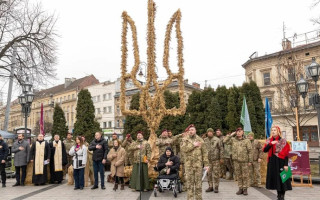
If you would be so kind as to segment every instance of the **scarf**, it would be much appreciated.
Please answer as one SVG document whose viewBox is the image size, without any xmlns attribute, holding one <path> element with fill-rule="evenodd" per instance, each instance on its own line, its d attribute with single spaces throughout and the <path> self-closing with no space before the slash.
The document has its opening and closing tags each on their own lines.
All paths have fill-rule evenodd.
<svg viewBox="0 0 320 200">
<path fill-rule="evenodd" d="M 60 139 L 57 144 L 56 142 L 57 146 L 55 147 L 55 151 L 54 160 L 55 169 L 56 173 L 58 171 L 62 171 L 62 145 Z M 57 141 L 52 142 L 54 143 Z"/>
<path fill-rule="evenodd" d="M 281 159 L 285 159 L 288 155 L 290 150 L 290 146 L 287 142 L 286 139 L 282 138 L 279 136 L 275 137 L 277 138 L 272 137 L 267 139 L 263 149 L 269 144 L 273 146 L 268 150 L 268 162 L 271 156 L 274 155 Z M 279 142 L 275 145 L 272 145 L 271 142 L 273 141 L 277 141 Z"/>
<path fill-rule="evenodd" d="M 41 143 L 38 141 L 36 141 L 36 147 L 35 164 L 35 175 L 38 175 L 43 174 L 44 162 L 45 143 L 43 140 Z"/>
</svg>

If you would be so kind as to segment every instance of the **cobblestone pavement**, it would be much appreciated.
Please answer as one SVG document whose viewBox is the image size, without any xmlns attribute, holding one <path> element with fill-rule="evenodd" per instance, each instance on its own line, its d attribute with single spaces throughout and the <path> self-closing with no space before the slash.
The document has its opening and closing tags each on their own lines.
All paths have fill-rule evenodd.
<svg viewBox="0 0 320 200">
<path fill-rule="evenodd" d="M 126 187 L 124 191 L 117 190 L 115 193 L 112 189 L 113 185 L 114 184 L 106 183 L 106 190 L 96 189 L 97 190 L 92 190 L 88 187 L 81 191 L 79 190 L 75 191 L 72 186 L 66 184 L 66 181 L 59 185 L 58 184 L 41 186 L 11 187 L 15 183 L 15 179 L 7 179 L 7 188 L 0 188 L 0 200 L 10 200 L 8 199 L 18 200 L 24 199 L 29 200 L 35 200 L 39 199 L 44 200 L 88 200 L 92 199 L 125 200 L 135 200 L 139 199 L 139 192 L 132 192 L 130 188 Z M 205 190 L 208 187 L 207 182 L 203 182 L 203 199 L 231 200 L 232 199 L 246 199 L 265 200 L 276 199 L 276 191 L 270 191 L 263 188 L 249 188 L 248 192 L 249 196 L 237 195 L 234 193 L 238 190 L 236 182 L 223 180 L 220 182 L 219 193 L 206 193 Z M 314 188 L 302 187 L 294 187 L 293 190 L 286 193 L 286 200 L 320 200 L 320 185 L 314 185 Z M 174 197 L 172 191 L 166 191 L 159 193 L 155 198 L 153 192 L 148 192 L 142 193 L 143 195 L 141 199 L 145 200 L 147 199 L 156 200 L 187 199 L 187 192 L 179 193 L 177 198 Z"/>
</svg>

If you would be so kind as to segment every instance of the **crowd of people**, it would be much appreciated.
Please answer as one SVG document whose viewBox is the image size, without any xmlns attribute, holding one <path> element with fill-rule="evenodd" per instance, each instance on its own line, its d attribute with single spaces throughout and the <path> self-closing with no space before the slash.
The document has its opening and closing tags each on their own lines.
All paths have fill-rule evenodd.
<svg viewBox="0 0 320 200">
<path fill-rule="evenodd" d="M 252 132 L 244 136 L 244 131 L 240 127 L 234 132 L 223 135 L 220 129 L 209 128 L 205 134 L 198 136 L 195 125 L 190 124 L 182 134 L 173 135 L 170 130 L 163 130 L 156 142 L 160 158 L 155 168 L 161 176 L 175 174 L 181 171 L 181 179 L 184 191 L 187 191 L 188 199 L 202 199 L 202 181 L 203 171 L 207 172 L 208 187 L 205 192 L 219 193 L 219 182 L 221 178 L 230 180 L 235 179 L 238 183 L 239 190 L 235 194 L 240 195 L 248 195 L 248 187 L 261 187 L 260 164 L 263 158 L 263 152 L 268 153 L 266 189 L 277 190 L 279 200 L 284 199 L 285 192 L 292 189 L 290 179 L 282 183 L 279 173 L 282 169 L 288 171 L 288 155 L 290 147 L 286 140 L 282 138 L 280 128 L 276 126 L 272 127 L 271 137 L 267 139 L 264 146 L 255 138 Z M 13 186 L 24 186 L 26 177 L 26 169 L 29 162 L 33 163 L 33 169 L 32 184 L 37 185 L 43 185 L 47 183 L 47 169 L 51 170 L 49 183 L 61 183 L 68 169 L 72 165 L 75 190 L 82 190 L 87 184 L 89 177 L 92 185 L 92 190 L 99 188 L 99 174 L 101 189 L 105 190 L 105 165 L 109 160 L 111 169 L 111 178 L 114 183 L 113 191 L 117 191 L 120 184 L 120 190 L 125 190 L 125 166 L 132 166 L 132 172 L 129 178 L 130 188 L 134 191 L 147 191 L 153 189 L 149 182 L 148 171 L 148 164 L 151 158 L 152 151 L 149 143 L 144 138 L 143 132 L 138 132 L 136 141 L 128 133 L 123 141 L 118 140 L 117 134 L 112 134 L 112 139 L 107 142 L 100 132 L 95 132 L 95 138 L 90 144 L 86 142 L 84 137 L 78 136 L 73 140 L 70 132 L 65 140 L 61 141 L 59 135 L 55 135 L 52 142 L 46 142 L 43 135 L 39 134 L 36 141 L 30 146 L 28 142 L 24 140 L 23 134 L 18 134 L 18 138 L 11 148 L 14 155 L 14 163 L 16 171 L 16 182 Z M 0 135 L 0 167 L 2 183 L 2 187 L 6 187 L 5 161 L 8 154 L 8 147 Z"/>
</svg>

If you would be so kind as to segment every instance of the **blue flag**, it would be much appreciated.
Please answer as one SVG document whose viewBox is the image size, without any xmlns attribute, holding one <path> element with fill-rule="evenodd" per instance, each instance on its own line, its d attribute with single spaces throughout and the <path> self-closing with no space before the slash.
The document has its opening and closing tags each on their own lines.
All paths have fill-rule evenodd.
<svg viewBox="0 0 320 200">
<path fill-rule="evenodd" d="M 268 98 L 266 98 L 265 101 L 265 124 L 266 134 L 266 138 L 269 138 L 270 136 L 271 131 L 271 127 L 273 122 L 270 109 Z"/>
</svg>

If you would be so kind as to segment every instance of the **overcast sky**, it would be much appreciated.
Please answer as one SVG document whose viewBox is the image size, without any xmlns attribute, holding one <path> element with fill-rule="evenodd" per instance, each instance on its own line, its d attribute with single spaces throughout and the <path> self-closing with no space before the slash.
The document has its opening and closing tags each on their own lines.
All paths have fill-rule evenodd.
<svg viewBox="0 0 320 200">
<path fill-rule="evenodd" d="M 184 40 L 184 58 L 185 78 L 192 82 L 199 82 L 203 88 L 206 79 L 213 88 L 219 85 L 233 86 L 232 84 L 241 85 L 245 79 L 244 70 L 241 65 L 246 62 L 253 52 L 258 51 L 259 56 L 279 51 L 281 50 L 281 41 L 283 37 L 283 21 L 286 27 L 286 36 L 291 37 L 295 33 L 300 34 L 318 29 L 320 25 L 315 25 L 309 20 L 320 15 L 320 7 L 311 10 L 312 0 L 258 0 L 233 0 L 225 1 L 203 0 L 155 0 L 157 10 L 155 23 L 157 40 L 157 66 L 160 79 L 164 79 L 166 75 L 162 65 L 164 35 L 166 26 L 173 13 L 180 8 L 182 13 L 181 29 Z M 125 9 L 136 23 L 141 60 L 146 62 L 146 44 L 147 0 L 91 0 L 31 0 L 31 2 L 41 2 L 47 12 L 55 12 L 58 16 L 56 29 L 61 37 L 58 40 L 59 52 L 58 50 L 57 80 L 49 80 L 49 87 L 63 82 L 65 77 L 72 77 L 79 78 L 93 73 L 101 81 L 114 80 L 120 76 L 121 50 L 121 31 L 122 23 L 121 14 Z M 170 56 L 171 68 L 176 70 L 176 46 L 175 33 L 173 31 Z M 132 43 L 129 36 L 129 69 L 132 68 L 133 62 L 132 57 Z M 3 85 L 1 91 L 7 93 L 7 86 Z"/>
</svg>

